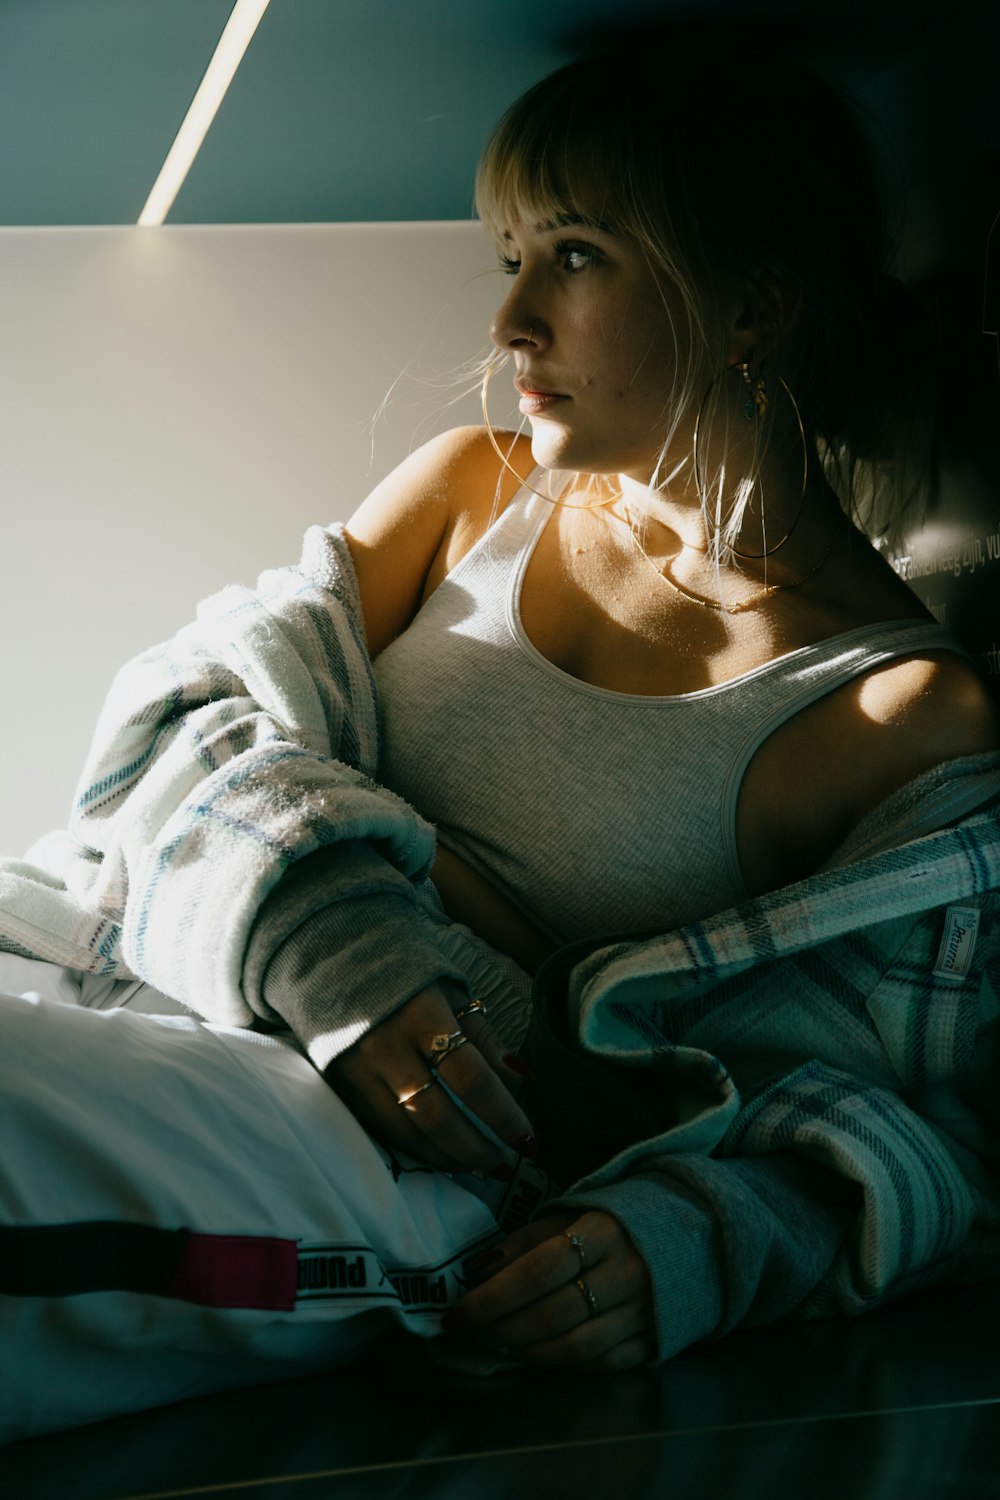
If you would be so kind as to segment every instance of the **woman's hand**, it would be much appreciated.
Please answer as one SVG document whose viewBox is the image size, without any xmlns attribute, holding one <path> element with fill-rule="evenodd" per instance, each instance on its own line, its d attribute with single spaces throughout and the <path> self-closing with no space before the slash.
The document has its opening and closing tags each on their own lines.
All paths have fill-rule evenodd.
<svg viewBox="0 0 1000 1500">
<path fill-rule="evenodd" d="M 547 1215 L 513 1234 L 498 1248 L 479 1257 L 479 1268 L 490 1276 L 444 1317 L 443 1328 L 479 1344 L 534 1364 L 570 1365 L 601 1372 L 622 1371 L 650 1359 L 655 1352 L 652 1288 L 648 1270 L 627 1233 L 611 1215 L 595 1209 L 578 1216 L 568 1211 Z"/>
<path fill-rule="evenodd" d="M 327 1066 L 326 1076 L 358 1118 L 378 1138 L 446 1172 L 474 1170 L 511 1177 L 503 1150 L 470 1120 L 450 1094 L 509 1147 L 521 1154 L 532 1156 L 534 1148 L 530 1122 L 507 1088 L 525 1068 L 515 1058 L 513 1068 L 503 1060 L 503 1049 L 477 1006 L 455 988 L 453 1008 L 443 988 L 431 987 L 409 1001 Z"/>
</svg>

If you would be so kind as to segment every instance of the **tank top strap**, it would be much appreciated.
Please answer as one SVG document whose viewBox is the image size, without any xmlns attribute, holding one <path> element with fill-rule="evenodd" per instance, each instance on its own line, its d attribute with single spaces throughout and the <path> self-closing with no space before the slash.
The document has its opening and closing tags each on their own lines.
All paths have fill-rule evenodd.
<svg viewBox="0 0 1000 1500">
<path fill-rule="evenodd" d="M 736 807 L 742 780 L 753 757 L 769 737 L 803 709 L 856 678 L 890 662 L 931 651 L 944 650 L 969 658 L 969 654 L 947 629 L 934 620 L 910 619 L 860 627 L 782 656 L 732 685 L 747 688 L 751 680 L 757 713 L 748 722 L 747 733 L 735 748 L 723 785 L 722 823 L 727 865 L 736 880 L 743 884 L 736 848 Z"/>
<path fill-rule="evenodd" d="M 447 575 L 449 582 L 457 581 L 465 571 L 481 569 L 484 565 L 509 579 L 520 574 L 529 559 L 539 535 L 557 502 L 534 491 L 528 486 L 534 484 L 536 475 L 545 472 L 539 469 L 531 474 L 499 515 Z"/>
</svg>

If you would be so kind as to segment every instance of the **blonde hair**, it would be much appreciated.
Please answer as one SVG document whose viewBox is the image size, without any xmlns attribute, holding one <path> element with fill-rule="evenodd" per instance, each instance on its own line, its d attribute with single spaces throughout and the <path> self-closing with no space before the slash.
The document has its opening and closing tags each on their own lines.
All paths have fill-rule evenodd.
<svg viewBox="0 0 1000 1500">
<path fill-rule="evenodd" d="M 736 289 L 759 312 L 795 309 L 789 363 L 779 373 L 794 394 L 804 427 L 846 509 L 857 516 L 869 508 L 888 472 L 896 504 L 911 487 L 915 434 L 927 431 L 925 395 L 912 378 L 918 364 L 903 288 L 883 274 L 885 247 L 880 189 L 869 146 L 845 99 L 788 60 L 732 57 L 689 55 L 663 45 L 658 52 L 607 54 L 570 64 L 529 89 L 502 117 L 485 147 L 476 178 L 476 208 L 486 228 L 498 238 L 510 224 L 579 216 L 598 222 L 639 245 L 659 285 L 676 352 L 675 377 L 665 405 L 658 481 L 665 482 L 688 458 L 671 452 L 671 442 L 681 423 L 710 422 L 718 403 L 725 356 L 719 318 L 721 291 Z M 705 516 L 719 549 L 734 535 L 755 483 L 752 474 L 736 487 L 737 503 L 727 518 Z"/>
</svg>

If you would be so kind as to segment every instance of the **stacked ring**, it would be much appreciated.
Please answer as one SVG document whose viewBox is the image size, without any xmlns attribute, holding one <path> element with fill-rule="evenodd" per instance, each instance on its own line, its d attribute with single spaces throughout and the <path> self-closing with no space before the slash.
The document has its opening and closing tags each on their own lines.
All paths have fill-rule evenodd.
<svg viewBox="0 0 1000 1500">
<path fill-rule="evenodd" d="M 454 1013 L 456 1021 L 460 1021 L 473 1014 L 478 1014 L 485 1019 L 486 1015 L 486 1008 L 482 1001 L 477 999 L 473 999 Z"/>
<path fill-rule="evenodd" d="M 433 1076 L 425 1082 L 408 1091 L 397 1098 L 397 1104 L 403 1106 L 407 1104 L 420 1094 L 431 1087 L 437 1080 Z"/>
<path fill-rule="evenodd" d="M 456 1051 L 468 1042 L 469 1038 L 463 1031 L 459 1030 L 450 1034 L 438 1034 L 432 1039 L 430 1047 L 431 1056 L 429 1060 L 431 1067 L 437 1067 L 447 1056 Z"/>
<path fill-rule="evenodd" d="M 581 1274 L 587 1269 L 584 1242 L 581 1236 L 563 1230 L 563 1236 L 568 1240 L 570 1245 L 576 1252 L 579 1258 Z"/>
<path fill-rule="evenodd" d="M 592 1290 L 585 1280 L 582 1277 L 575 1280 L 574 1284 L 581 1294 L 586 1302 L 588 1319 L 594 1319 L 598 1314 L 598 1305 L 596 1297 Z"/>
</svg>

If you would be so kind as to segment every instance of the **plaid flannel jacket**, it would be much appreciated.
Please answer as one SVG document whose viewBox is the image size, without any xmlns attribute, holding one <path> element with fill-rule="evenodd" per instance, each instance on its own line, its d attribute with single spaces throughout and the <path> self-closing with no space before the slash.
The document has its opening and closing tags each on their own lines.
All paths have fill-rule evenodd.
<svg viewBox="0 0 1000 1500">
<path fill-rule="evenodd" d="M 955 826 L 821 874 L 664 937 L 607 946 L 575 962 L 561 991 L 579 1051 L 606 1060 L 648 1097 L 662 1089 L 665 1127 L 629 1144 L 575 1185 L 565 1201 L 611 1211 L 625 1224 L 652 1270 L 661 1357 L 698 1338 L 789 1314 L 857 1313 L 910 1288 L 941 1277 L 982 1278 L 1000 1271 L 1000 814 L 988 809 Z M 951 772 L 944 768 L 922 779 L 933 796 Z M 984 763 L 955 764 L 955 775 Z"/>
</svg>

